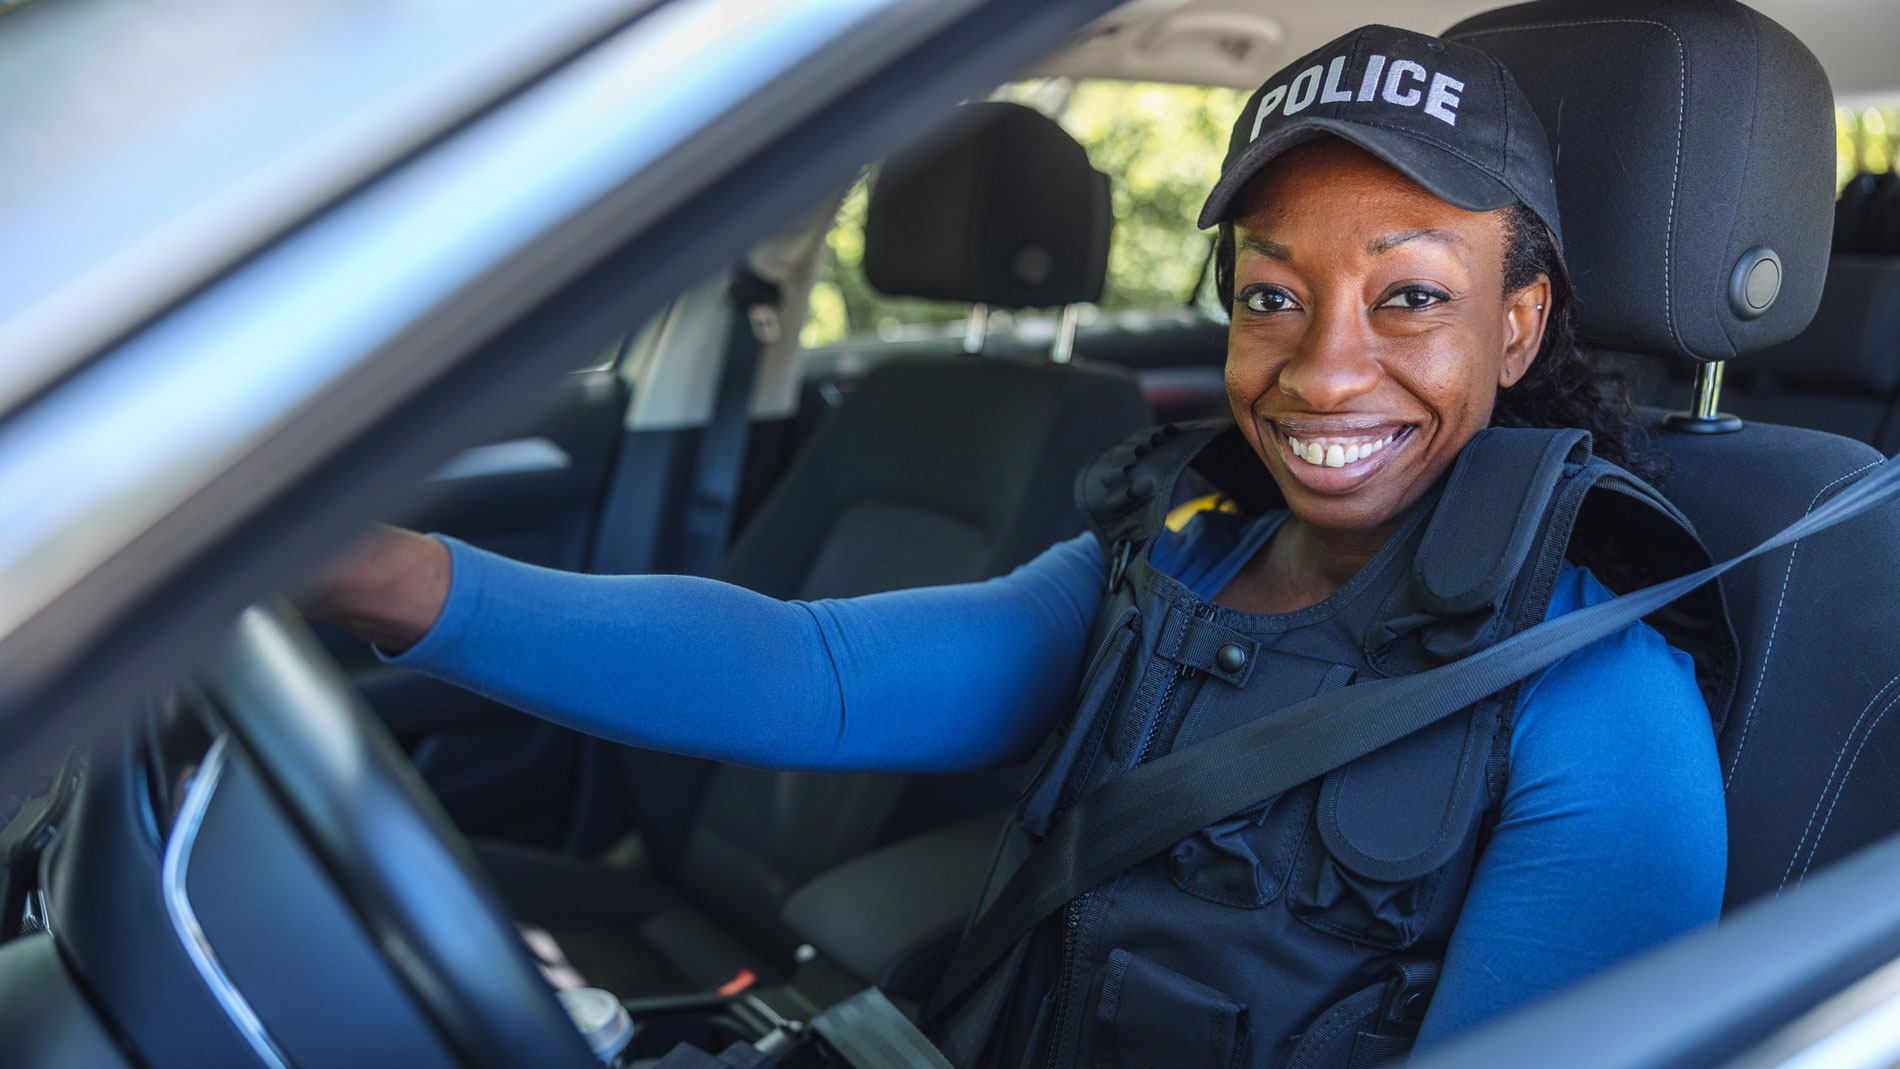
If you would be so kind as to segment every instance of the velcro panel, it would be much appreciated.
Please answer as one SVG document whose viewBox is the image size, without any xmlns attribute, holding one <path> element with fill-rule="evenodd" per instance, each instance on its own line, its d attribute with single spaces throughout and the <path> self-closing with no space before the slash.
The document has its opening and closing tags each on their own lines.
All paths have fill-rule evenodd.
<svg viewBox="0 0 1900 1069">
<path fill-rule="evenodd" d="M 1544 123 L 1555 163 L 1566 256 L 1575 281 L 1581 336 L 1598 347 L 1707 361 L 1725 359 L 1787 340 L 1806 326 L 1819 301 L 1831 237 L 1833 204 L 1833 95 L 1817 59 L 1785 29 L 1734 0 L 1687 0 L 1662 6 L 1642 0 L 1542 0 L 1483 13 L 1453 26 L 1444 36 L 1492 53 L 1507 65 Z M 1782 261 L 1782 286 L 1772 306 L 1757 319 L 1743 320 L 1729 307 L 1729 277 L 1743 253 L 1757 245 L 1773 249 Z"/>
</svg>

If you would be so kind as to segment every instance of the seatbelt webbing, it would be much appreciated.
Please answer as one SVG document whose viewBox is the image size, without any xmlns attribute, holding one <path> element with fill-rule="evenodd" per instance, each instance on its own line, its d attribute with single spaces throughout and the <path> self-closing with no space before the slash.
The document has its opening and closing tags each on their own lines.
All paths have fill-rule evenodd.
<svg viewBox="0 0 1900 1069">
<path fill-rule="evenodd" d="M 1535 626 L 1458 661 L 1414 675 L 1374 680 L 1320 694 L 1132 769 L 1084 794 L 1013 874 L 958 947 L 925 1016 L 934 1020 L 1039 922 L 1075 898 L 1198 831 L 1449 716 L 1626 627 L 1748 559 L 1821 531 L 1895 497 L 1900 488 L 1900 465 L 1885 464 L 1826 503 L 1748 551 L 1704 569 L 1596 604 Z"/>
<path fill-rule="evenodd" d="M 675 570 L 686 575 L 714 575 L 721 564 L 735 513 L 749 437 L 752 395 L 762 349 L 776 334 L 780 289 L 741 263 L 730 289 L 733 315 L 712 409 L 701 437 L 690 490 L 680 528 L 681 538 Z"/>
</svg>

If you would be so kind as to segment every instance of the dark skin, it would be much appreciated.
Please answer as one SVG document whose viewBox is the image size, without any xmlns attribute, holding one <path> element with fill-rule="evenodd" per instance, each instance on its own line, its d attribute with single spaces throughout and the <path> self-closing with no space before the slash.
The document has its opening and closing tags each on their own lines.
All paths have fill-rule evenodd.
<svg viewBox="0 0 1900 1069">
<path fill-rule="evenodd" d="M 1534 358 L 1544 328 L 1550 283 L 1543 277 L 1514 294 L 1502 292 L 1505 226 L 1498 212 L 1469 212 L 1453 207 L 1347 141 L 1327 138 L 1288 150 L 1249 184 L 1236 224 L 1235 300 L 1226 369 L 1227 392 L 1240 428 L 1277 481 L 1293 514 L 1266 548 L 1216 598 L 1224 605 L 1251 612 L 1288 612 L 1316 604 L 1340 588 L 1370 560 L 1474 433 L 1488 424 L 1496 390 L 1517 382 Z M 308 615 L 345 627 L 393 652 L 405 649 L 430 630 L 445 600 L 451 580 L 449 552 L 439 541 L 383 526 L 315 578 L 301 600 Z M 1365 458 L 1328 467 L 1323 453 L 1332 446 L 1363 448 L 1386 440 Z M 1290 438 L 1323 450 L 1319 464 L 1294 456 Z"/>
<path fill-rule="evenodd" d="M 1367 565 L 1474 434 L 1489 424 L 1497 389 L 1516 384 L 1533 362 L 1543 334 L 1550 289 L 1546 276 L 1513 293 L 1502 290 L 1507 234 L 1502 212 L 1470 212 L 1450 205 L 1377 158 L 1343 140 L 1326 138 L 1295 147 L 1276 159 L 1248 185 L 1236 221 L 1235 297 L 1226 368 L 1226 390 L 1240 429 L 1277 482 L 1293 514 L 1263 551 L 1217 595 L 1219 603 L 1250 612 L 1290 612 L 1324 601 Z"/>
</svg>

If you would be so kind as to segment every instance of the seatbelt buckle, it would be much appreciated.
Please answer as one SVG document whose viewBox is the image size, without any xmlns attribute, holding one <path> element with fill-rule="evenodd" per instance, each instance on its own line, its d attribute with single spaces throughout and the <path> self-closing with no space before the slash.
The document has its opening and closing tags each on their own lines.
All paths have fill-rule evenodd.
<svg viewBox="0 0 1900 1069">
<path fill-rule="evenodd" d="M 758 980 L 757 976 L 751 969 L 741 968 L 731 977 L 714 988 L 716 994 L 727 997 L 737 995 L 755 986 Z"/>
</svg>

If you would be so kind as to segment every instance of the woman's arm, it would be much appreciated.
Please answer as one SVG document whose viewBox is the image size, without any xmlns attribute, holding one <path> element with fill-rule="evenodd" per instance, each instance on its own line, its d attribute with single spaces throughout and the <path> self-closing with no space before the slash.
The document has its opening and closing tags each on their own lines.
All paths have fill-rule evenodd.
<svg viewBox="0 0 1900 1069">
<path fill-rule="evenodd" d="M 1419 1038 L 1421 1045 L 1455 1034 L 1716 919 L 1721 907 L 1726 867 L 1726 821 L 1719 767 L 1707 709 L 1695 684 L 1691 662 L 1647 626 L 1637 625 L 1559 662 L 1526 690 L 1513 731 L 1509 779 L 1498 825 L 1481 858 L 1448 950 L 1441 981 Z M 1569 605 L 1592 604 L 1611 595 L 1579 568 L 1559 579 Z"/>
<path fill-rule="evenodd" d="M 393 659 L 574 729 L 635 745 L 766 767 L 946 771 L 1000 765 L 1027 755 L 1051 727 L 1074 688 L 1089 624 L 1104 581 L 1101 555 L 1092 535 L 1059 544 L 1009 575 L 984 582 L 813 602 L 781 602 L 717 580 L 678 576 L 597 576 L 555 571 L 513 562 L 449 539 L 417 538 L 441 549 L 449 581 L 427 633 L 406 631 L 419 612 L 354 609 L 358 617 L 414 644 Z M 425 562 L 426 547 L 407 544 Z"/>
</svg>

